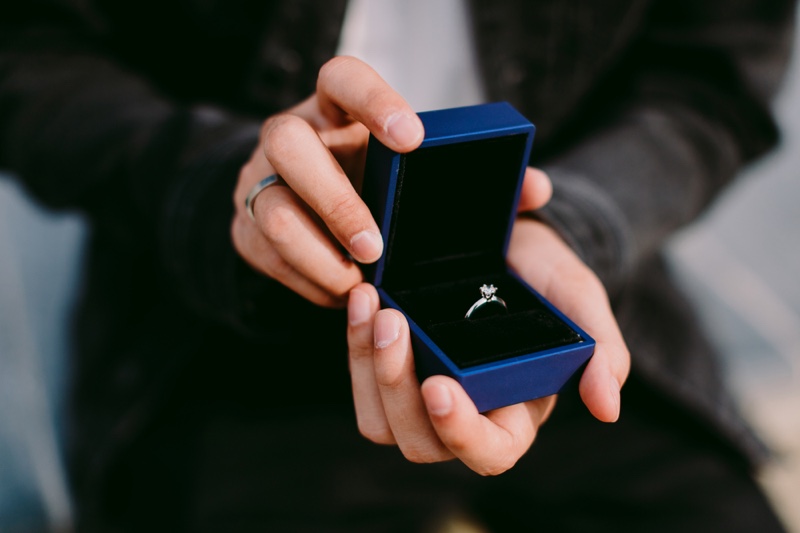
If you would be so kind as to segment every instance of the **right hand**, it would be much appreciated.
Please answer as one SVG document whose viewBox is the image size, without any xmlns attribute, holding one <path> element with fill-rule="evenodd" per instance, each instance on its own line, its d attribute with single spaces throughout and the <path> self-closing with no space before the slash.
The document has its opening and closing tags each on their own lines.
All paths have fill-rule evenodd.
<svg viewBox="0 0 800 533">
<path fill-rule="evenodd" d="M 231 229 L 234 246 L 243 259 L 253 267 L 316 304 L 329 307 L 343 307 L 350 289 L 362 281 L 361 271 L 346 253 L 360 263 L 376 262 L 383 250 L 383 242 L 378 227 L 356 189 L 360 181 L 369 133 L 373 133 L 383 144 L 400 153 L 412 151 L 422 142 L 424 135 L 422 123 L 408 104 L 368 65 L 352 57 L 336 57 L 324 65 L 319 72 L 316 93 L 293 108 L 267 119 L 262 126 L 259 145 L 240 172 L 234 195 L 236 210 Z M 262 191 L 253 202 L 255 221 L 245 212 L 244 201 L 252 187 L 263 178 L 277 172 L 287 186 L 272 186 Z"/>
</svg>

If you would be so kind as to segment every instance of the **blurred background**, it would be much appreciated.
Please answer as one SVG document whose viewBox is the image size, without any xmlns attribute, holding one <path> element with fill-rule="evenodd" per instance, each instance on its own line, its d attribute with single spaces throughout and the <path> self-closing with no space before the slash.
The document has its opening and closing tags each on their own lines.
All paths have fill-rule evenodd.
<svg viewBox="0 0 800 533">
<path fill-rule="evenodd" d="M 673 269 L 693 298 L 703 320 L 726 363 L 727 377 L 746 416 L 776 453 L 776 460 L 762 474 L 761 481 L 792 531 L 800 532 L 800 38 L 796 38 L 794 60 L 782 92 L 776 103 L 776 115 L 782 127 L 783 140 L 779 151 L 751 166 L 701 220 L 674 239 L 669 250 Z"/>
<path fill-rule="evenodd" d="M 74 215 L 48 213 L 34 205 L 8 176 L 0 176 L 0 532 L 63 530 L 70 524 L 70 508 L 62 462 L 64 390 L 69 376 L 66 365 L 69 310 L 79 286 L 80 259 L 85 229 L 81 219 Z"/>
<path fill-rule="evenodd" d="M 800 532 L 800 410 L 800 207 L 800 59 L 797 55 L 776 108 L 785 139 L 780 150 L 749 168 L 702 220 L 674 238 L 668 251 L 675 273 L 692 294 L 702 318 L 726 362 L 727 376 L 745 414 L 774 450 L 777 458 L 762 474 L 760 479 L 791 530 Z M 32 203 L 8 176 L 0 175 L 0 533 L 15 531 L 66 530 L 70 525 L 70 505 L 62 461 L 64 393 L 69 374 L 65 362 L 70 307 L 79 288 L 80 256 L 86 228 L 78 215 L 46 212 Z"/>
</svg>

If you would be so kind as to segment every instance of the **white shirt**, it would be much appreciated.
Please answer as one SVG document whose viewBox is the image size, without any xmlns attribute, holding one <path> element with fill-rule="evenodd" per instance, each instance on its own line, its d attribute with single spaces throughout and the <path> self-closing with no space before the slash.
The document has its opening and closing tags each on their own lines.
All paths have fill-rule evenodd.
<svg viewBox="0 0 800 533">
<path fill-rule="evenodd" d="M 370 65 L 396 90 L 405 98 L 415 111 L 454 107 L 483 103 L 485 98 L 478 70 L 469 16 L 464 0 L 349 0 L 337 54 L 355 56 Z"/>
</svg>

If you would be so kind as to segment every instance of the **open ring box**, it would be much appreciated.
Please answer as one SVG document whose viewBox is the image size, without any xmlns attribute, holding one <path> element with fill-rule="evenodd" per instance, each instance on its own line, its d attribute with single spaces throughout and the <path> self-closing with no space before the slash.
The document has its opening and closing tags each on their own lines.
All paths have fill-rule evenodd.
<svg viewBox="0 0 800 533">
<path fill-rule="evenodd" d="M 369 142 L 362 195 L 380 228 L 385 244 L 385 254 L 365 271 L 368 279 L 377 287 L 383 306 L 400 310 L 409 322 L 417 374 L 420 380 L 438 373 L 457 379 L 481 412 L 557 393 L 579 371 L 594 352 L 595 341 L 536 292 L 508 267 L 505 260 L 521 187 L 536 128 L 506 102 L 419 113 L 426 132 L 421 147 L 407 154 L 397 154 L 372 137 Z M 465 313 L 481 296 L 479 289 L 484 284 L 495 284 L 497 295 L 507 303 L 507 314 L 500 305 L 490 305 L 498 312 L 477 318 L 465 318 Z"/>
</svg>

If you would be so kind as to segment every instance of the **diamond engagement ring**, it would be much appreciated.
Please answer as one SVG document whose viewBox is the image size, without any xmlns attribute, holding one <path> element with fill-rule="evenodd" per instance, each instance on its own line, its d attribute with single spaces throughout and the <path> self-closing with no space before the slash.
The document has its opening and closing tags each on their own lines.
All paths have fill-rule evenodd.
<svg viewBox="0 0 800 533">
<path fill-rule="evenodd" d="M 493 284 L 488 286 L 485 284 L 479 288 L 482 297 L 472 305 L 465 315 L 465 318 L 470 319 L 481 308 L 488 305 L 498 305 L 502 307 L 505 312 L 507 312 L 507 306 L 504 300 L 495 296 L 497 289 Z"/>
</svg>

